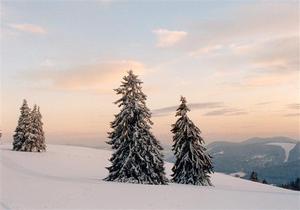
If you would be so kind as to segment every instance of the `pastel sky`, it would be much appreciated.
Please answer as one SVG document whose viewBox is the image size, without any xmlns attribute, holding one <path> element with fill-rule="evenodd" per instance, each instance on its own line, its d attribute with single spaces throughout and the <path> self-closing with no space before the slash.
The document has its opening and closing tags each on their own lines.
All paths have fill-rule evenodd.
<svg viewBox="0 0 300 210">
<path fill-rule="evenodd" d="M 88 143 L 105 141 L 110 124 L 119 108 L 112 103 L 118 98 L 114 92 L 127 70 L 132 69 L 144 81 L 143 88 L 148 97 L 147 104 L 153 113 L 153 133 L 165 144 L 171 144 L 170 125 L 176 121 L 174 115 L 181 95 L 185 96 L 190 104 L 190 117 L 199 127 L 207 143 L 217 140 L 240 141 L 250 137 L 287 136 L 299 139 L 300 96 L 299 85 L 299 1 L 184 1 L 173 2 L 147 1 L 140 3 L 136 1 L 47 1 L 1 1 L 1 108 L 2 112 L 1 128 L 5 140 L 10 141 L 17 123 L 22 99 L 26 98 L 31 106 L 36 103 L 41 107 L 46 135 L 48 142 L 79 142 Z"/>
</svg>

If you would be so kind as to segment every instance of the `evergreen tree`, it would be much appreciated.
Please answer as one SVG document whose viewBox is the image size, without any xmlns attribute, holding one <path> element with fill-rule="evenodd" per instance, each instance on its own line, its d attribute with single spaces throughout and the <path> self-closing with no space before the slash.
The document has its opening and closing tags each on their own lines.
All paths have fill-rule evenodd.
<svg viewBox="0 0 300 210">
<path fill-rule="evenodd" d="M 45 135 L 44 132 L 43 127 L 42 116 L 40 112 L 40 107 L 38 107 L 37 110 L 37 117 L 38 131 L 38 135 L 39 137 L 37 143 L 38 152 L 45 151 L 46 151 Z"/>
<path fill-rule="evenodd" d="M 253 170 L 250 176 L 250 180 L 256 182 L 260 181 L 258 180 L 258 176 L 256 172 L 254 171 Z"/>
<path fill-rule="evenodd" d="M 135 74 L 130 70 L 127 76 L 123 77 L 122 85 L 114 91 L 122 97 L 115 102 L 121 109 L 120 113 L 116 115 L 114 120 L 111 124 L 112 132 L 109 133 L 109 141 L 106 143 L 110 144 L 115 151 L 110 159 L 112 165 L 106 168 L 109 170 L 109 176 L 104 180 L 112 181 L 147 184 L 166 184 L 167 180 L 165 176 L 163 161 L 162 148 L 159 143 L 151 132 L 152 121 L 150 119 L 151 115 L 149 110 L 146 106 L 146 96 L 142 91 L 141 82 Z"/>
<path fill-rule="evenodd" d="M 37 147 L 36 145 L 38 136 L 37 133 L 38 128 L 37 127 L 37 122 L 36 124 L 37 118 L 36 116 L 37 108 L 35 104 L 34 107 L 30 113 L 30 127 L 29 131 L 30 135 L 29 134 L 30 138 L 26 138 L 25 142 L 23 143 L 23 147 L 22 151 L 24 151 L 31 152 L 36 151 Z"/>
<path fill-rule="evenodd" d="M 43 128 L 43 124 L 41 121 L 42 116 L 41 115 L 39 109 L 35 104 L 34 107 L 31 113 L 31 128 L 32 138 L 25 141 L 25 151 L 36 152 L 41 152 L 46 150 L 45 140 L 44 135 Z"/>
<path fill-rule="evenodd" d="M 292 181 L 286 184 L 281 185 L 281 187 L 288 189 L 299 191 L 300 191 L 300 178 L 298 177 L 294 180 L 296 181 Z"/>
<path fill-rule="evenodd" d="M 172 169 L 173 172 L 171 181 L 176 183 L 198 185 L 211 185 L 210 178 L 209 174 L 213 173 L 213 168 L 211 160 L 211 157 L 207 154 L 206 149 L 203 145 L 204 141 L 200 135 L 201 133 L 200 129 L 194 125 L 187 115 L 187 112 L 190 111 L 186 103 L 186 99 L 183 97 L 181 97 L 181 103 L 177 111 L 176 116 L 180 118 L 172 125 L 173 141 L 174 143 L 172 149 L 174 152 L 176 159 L 176 161 Z"/>
<path fill-rule="evenodd" d="M 24 98 L 23 103 L 23 104 L 20 109 L 21 113 L 20 118 L 19 116 L 18 124 L 15 130 L 15 133 L 13 137 L 14 138 L 13 145 L 13 150 L 18 151 L 26 151 L 25 142 L 31 141 L 32 136 L 31 133 L 31 112 L 26 100 Z"/>
</svg>

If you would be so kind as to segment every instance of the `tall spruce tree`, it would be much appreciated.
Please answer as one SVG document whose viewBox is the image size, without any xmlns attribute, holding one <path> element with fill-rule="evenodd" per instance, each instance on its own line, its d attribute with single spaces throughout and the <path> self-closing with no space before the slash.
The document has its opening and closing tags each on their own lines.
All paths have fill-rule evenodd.
<svg viewBox="0 0 300 210">
<path fill-rule="evenodd" d="M 24 98 L 23 103 L 23 104 L 20 109 L 21 114 L 19 118 L 17 127 L 16 127 L 14 136 L 12 137 L 14 138 L 13 145 L 13 150 L 18 151 L 26 151 L 25 142 L 31 141 L 32 136 L 31 121 L 31 112 L 26 100 Z"/>
<path fill-rule="evenodd" d="M 114 120 L 111 124 L 112 132 L 109 133 L 109 140 L 107 143 L 111 145 L 114 152 L 110 160 L 112 165 L 106 168 L 109 170 L 109 175 L 104 179 L 107 181 L 113 181 L 146 184 L 167 184 L 167 179 L 165 176 L 163 161 L 162 148 L 157 140 L 151 132 L 152 121 L 150 120 L 151 114 L 149 110 L 146 106 L 146 95 L 142 92 L 141 81 L 130 69 L 127 76 L 123 77 L 122 85 L 114 91 L 122 97 L 115 102 L 121 109 L 120 113 L 116 114 Z"/>
<path fill-rule="evenodd" d="M 190 111 L 186 103 L 186 99 L 183 97 L 181 97 L 181 103 L 177 111 L 176 116 L 179 118 L 174 125 L 173 123 L 171 132 L 174 134 L 173 139 L 174 143 L 172 149 L 174 152 L 176 159 L 176 161 L 172 169 L 173 172 L 171 181 L 176 183 L 198 185 L 212 185 L 211 183 L 209 174 L 213 173 L 213 168 L 210 156 L 206 153 L 206 149 L 203 145 L 204 141 L 200 135 L 201 133 L 200 129 L 194 125 L 187 115 L 187 112 Z"/>
</svg>

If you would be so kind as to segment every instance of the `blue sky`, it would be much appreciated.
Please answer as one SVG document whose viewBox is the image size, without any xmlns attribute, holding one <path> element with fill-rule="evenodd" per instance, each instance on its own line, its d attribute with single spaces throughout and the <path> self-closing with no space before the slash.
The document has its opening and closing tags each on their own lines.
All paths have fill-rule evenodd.
<svg viewBox="0 0 300 210">
<path fill-rule="evenodd" d="M 17 121 L 18 109 L 23 98 L 27 98 L 31 104 L 36 103 L 40 105 L 44 115 L 46 132 L 50 141 L 62 138 L 69 141 L 76 137 L 104 141 L 113 116 L 118 110 L 112 103 L 116 98 L 112 89 L 118 86 L 123 75 L 131 67 L 145 83 L 143 88 L 148 96 L 148 105 L 154 113 L 154 133 L 167 144 L 170 140 L 170 124 L 174 122 L 174 113 L 164 111 L 178 105 L 180 95 L 184 95 L 195 108 L 190 114 L 192 119 L 198 124 L 208 142 L 216 140 L 233 140 L 238 141 L 248 137 L 282 135 L 299 139 L 299 1 L 213 1 L 169 2 L 149 1 L 145 2 L 97 1 L 1 1 L 2 87 L 2 117 L 1 128 L 5 134 L 5 138 L 9 140 Z"/>
</svg>

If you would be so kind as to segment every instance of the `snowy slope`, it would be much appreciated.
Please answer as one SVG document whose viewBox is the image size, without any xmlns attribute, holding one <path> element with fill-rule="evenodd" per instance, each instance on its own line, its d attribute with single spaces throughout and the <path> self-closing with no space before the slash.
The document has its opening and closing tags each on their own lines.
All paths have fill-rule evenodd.
<svg viewBox="0 0 300 210">
<path fill-rule="evenodd" d="M 79 147 L 69 146 L 49 145 L 47 153 L 33 153 L 15 152 L 10 150 L 10 145 L 1 145 L 1 186 L 0 207 L 5 210 L 32 209 L 133 209 L 237 209 L 241 210 L 246 209 L 283 209 L 287 210 L 292 209 L 300 209 L 299 197 L 300 193 L 244 180 L 219 173 L 215 173 L 211 179 L 215 187 L 205 187 L 174 184 L 170 184 L 166 186 L 159 186 L 130 184 L 106 182 L 101 180 L 108 174 L 105 166 L 109 165 L 108 159 L 110 156 L 110 151 Z M 170 173 L 171 163 L 166 165 L 168 174 Z"/>
<path fill-rule="evenodd" d="M 278 146 L 283 148 L 285 152 L 285 158 L 284 162 L 286 162 L 288 160 L 290 151 L 293 149 L 296 144 L 294 143 L 281 143 L 277 142 L 279 143 L 269 143 L 266 145 L 271 145 Z"/>
</svg>

